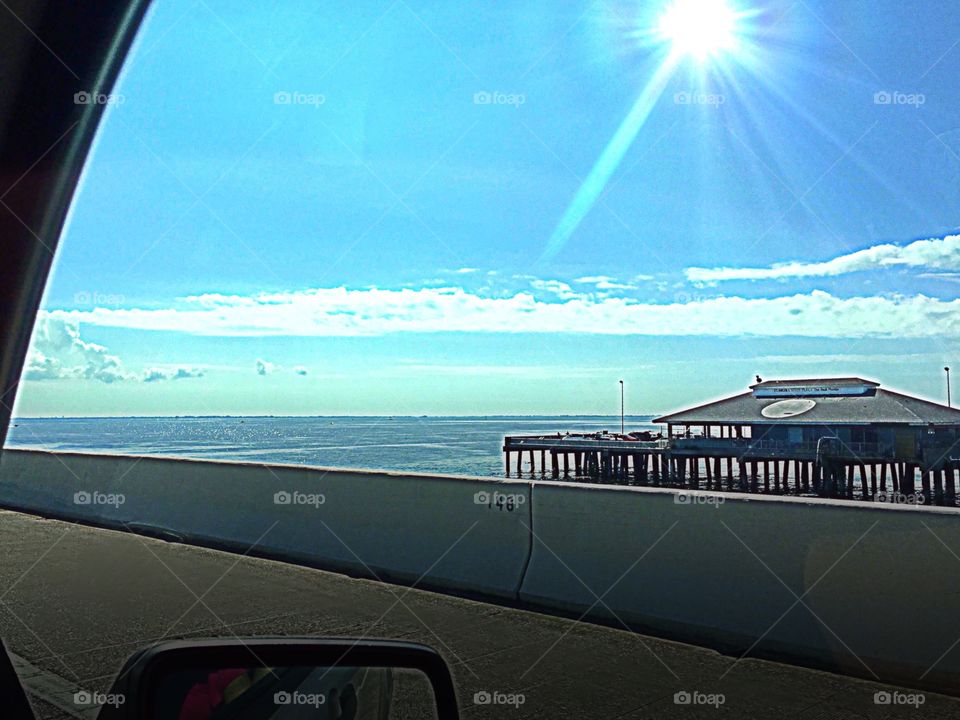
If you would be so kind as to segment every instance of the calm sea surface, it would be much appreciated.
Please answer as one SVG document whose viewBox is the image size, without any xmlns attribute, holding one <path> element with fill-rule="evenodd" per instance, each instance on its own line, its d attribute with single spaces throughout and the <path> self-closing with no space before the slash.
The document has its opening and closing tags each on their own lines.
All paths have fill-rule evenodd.
<svg viewBox="0 0 960 720">
<path fill-rule="evenodd" d="M 540 434 L 605 430 L 619 431 L 620 416 L 569 416 L 555 417 L 214 417 L 14 419 L 8 435 L 7 447 L 134 454 L 160 454 L 206 459 L 219 459 L 473 475 L 490 477 L 503 475 L 502 441 L 505 435 Z M 658 429 L 649 423 L 649 416 L 627 416 L 627 430 Z"/>
</svg>

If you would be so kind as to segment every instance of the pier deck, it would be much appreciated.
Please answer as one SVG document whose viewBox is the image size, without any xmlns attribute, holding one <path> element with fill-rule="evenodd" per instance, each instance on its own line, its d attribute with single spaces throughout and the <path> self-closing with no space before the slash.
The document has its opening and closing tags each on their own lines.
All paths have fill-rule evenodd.
<svg viewBox="0 0 960 720">
<path fill-rule="evenodd" d="M 672 437 L 598 432 L 589 434 L 563 434 L 505 437 L 503 447 L 506 477 L 536 477 L 579 481 L 754 493 L 768 493 L 953 506 L 957 504 L 957 487 L 960 476 L 960 453 L 938 452 L 933 462 L 917 458 L 900 459 L 890 444 L 871 442 L 840 442 L 828 437 L 826 442 L 788 443 L 764 438 L 687 436 Z"/>
</svg>

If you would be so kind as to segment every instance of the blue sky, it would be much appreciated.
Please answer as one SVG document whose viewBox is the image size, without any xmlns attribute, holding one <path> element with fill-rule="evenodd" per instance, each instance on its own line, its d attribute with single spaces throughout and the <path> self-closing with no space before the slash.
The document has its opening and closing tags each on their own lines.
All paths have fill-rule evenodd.
<svg viewBox="0 0 960 720">
<path fill-rule="evenodd" d="M 621 376 L 634 412 L 666 410 L 743 389 L 753 378 L 855 374 L 938 400 L 943 394 L 943 368 L 956 355 L 960 280 L 960 128 L 957 124 L 960 20 L 947 4 L 919 13 L 900 3 L 730 2 L 738 17 L 735 47 L 705 59 L 675 56 L 656 28 L 671 2 L 447 3 L 407 0 L 326 4 L 286 2 L 157 0 L 113 95 L 61 243 L 16 409 L 22 415 L 603 413 L 618 411 Z M 550 241 L 592 169 L 645 89 L 652 102 L 580 221 L 552 251 Z"/>
</svg>

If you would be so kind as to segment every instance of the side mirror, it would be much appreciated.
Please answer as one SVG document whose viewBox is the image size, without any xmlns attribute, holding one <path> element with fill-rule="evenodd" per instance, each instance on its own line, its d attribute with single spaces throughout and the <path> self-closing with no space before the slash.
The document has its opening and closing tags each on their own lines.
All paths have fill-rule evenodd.
<svg viewBox="0 0 960 720">
<path fill-rule="evenodd" d="M 118 676 L 97 717 L 101 720 L 278 720 L 307 717 L 319 720 L 386 720 L 396 718 L 434 718 L 448 720 L 459 718 L 453 684 L 445 661 L 428 646 L 404 642 L 306 638 L 239 638 L 163 642 L 142 650 L 128 660 Z"/>
</svg>

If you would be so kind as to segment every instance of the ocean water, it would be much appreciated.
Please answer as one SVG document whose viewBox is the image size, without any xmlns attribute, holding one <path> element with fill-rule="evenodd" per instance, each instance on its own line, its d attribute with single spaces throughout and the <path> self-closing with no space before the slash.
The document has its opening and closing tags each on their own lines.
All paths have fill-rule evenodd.
<svg viewBox="0 0 960 720">
<path fill-rule="evenodd" d="M 529 435 L 568 432 L 619 431 L 620 416 L 535 417 L 204 417 L 14 419 L 8 434 L 7 447 L 146 455 L 166 455 L 206 459 L 221 459 L 268 463 L 281 463 L 498 477 L 503 477 L 502 439 L 507 435 Z M 659 429 L 649 423 L 650 416 L 627 416 L 626 431 Z"/>
</svg>

